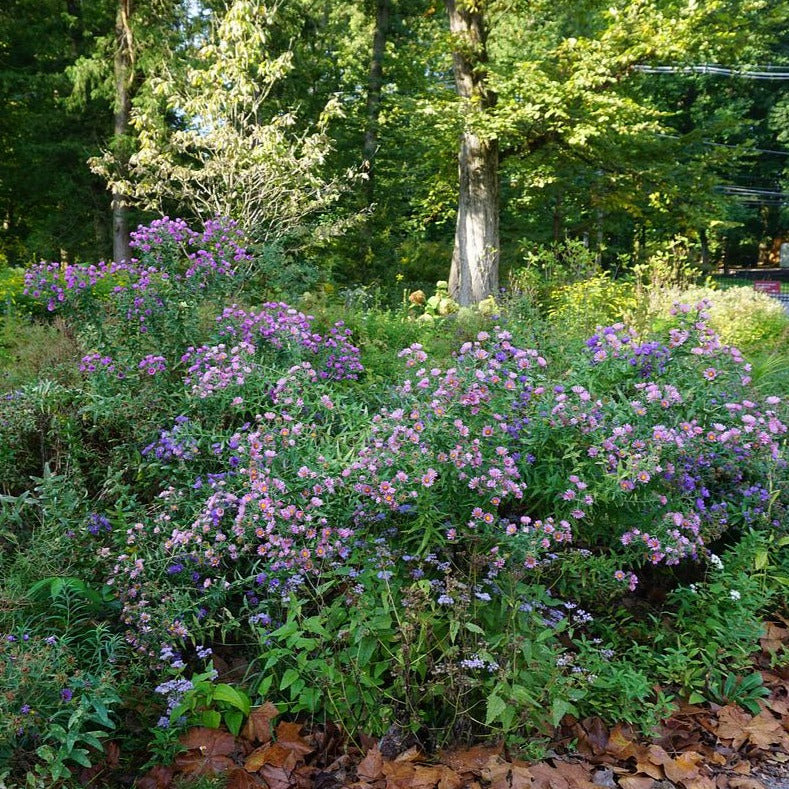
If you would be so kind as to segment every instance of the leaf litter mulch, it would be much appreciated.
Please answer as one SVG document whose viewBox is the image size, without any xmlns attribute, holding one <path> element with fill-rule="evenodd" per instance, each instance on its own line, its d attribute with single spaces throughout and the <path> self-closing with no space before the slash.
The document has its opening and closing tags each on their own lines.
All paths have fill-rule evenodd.
<svg viewBox="0 0 789 789">
<path fill-rule="evenodd" d="M 181 737 L 184 750 L 170 766 L 155 767 L 134 784 L 140 789 L 168 789 L 178 780 L 224 772 L 228 789 L 340 789 L 562 789 L 789 789 L 789 661 L 775 658 L 789 655 L 789 621 L 768 624 L 762 642 L 762 679 L 770 695 L 759 701 L 759 714 L 752 714 L 733 704 L 696 706 L 682 703 L 649 742 L 640 737 L 627 725 L 608 726 L 598 718 L 564 718 L 545 760 L 531 764 L 514 757 L 502 745 L 484 745 L 425 754 L 417 747 L 392 748 L 392 740 L 376 741 L 362 737 L 361 745 L 351 745 L 336 726 L 309 729 L 297 722 L 276 722 L 280 712 L 270 702 L 254 709 L 238 738 L 223 730 L 192 728 Z"/>
</svg>

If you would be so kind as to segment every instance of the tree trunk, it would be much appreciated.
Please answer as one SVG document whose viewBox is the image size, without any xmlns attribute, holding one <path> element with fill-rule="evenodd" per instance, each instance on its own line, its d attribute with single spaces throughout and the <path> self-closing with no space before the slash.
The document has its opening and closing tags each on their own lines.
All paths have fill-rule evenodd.
<svg viewBox="0 0 789 789">
<path fill-rule="evenodd" d="M 363 155 L 366 166 L 367 179 L 365 189 L 368 207 L 373 204 L 375 191 L 374 187 L 375 173 L 374 162 L 378 146 L 378 128 L 383 80 L 383 63 L 389 26 L 390 8 L 391 0 L 376 0 L 376 16 L 371 60 L 369 73 L 366 106 L 366 125 L 363 149 Z"/>
<path fill-rule="evenodd" d="M 456 89 L 462 103 L 466 124 L 461 136 L 458 155 L 459 195 L 454 247 L 449 280 L 450 295 L 463 306 L 476 303 L 498 292 L 499 244 L 499 225 L 498 140 L 484 138 L 473 130 L 473 115 L 487 110 L 495 104 L 496 97 L 486 84 L 486 32 L 482 10 L 484 3 L 479 1 L 472 6 L 465 0 L 445 0 L 451 32 L 454 38 L 453 64 Z"/>
<path fill-rule="evenodd" d="M 699 228 L 699 235 L 701 254 L 701 268 L 704 273 L 707 273 L 710 269 L 710 253 L 707 233 L 705 228 Z"/>
<path fill-rule="evenodd" d="M 116 20 L 116 46 L 114 62 L 115 96 L 114 131 L 114 142 L 118 159 L 121 167 L 125 167 L 128 158 L 126 137 L 128 133 L 131 113 L 131 85 L 133 70 L 133 41 L 130 23 L 133 0 L 118 0 Z M 128 208 L 123 193 L 117 187 L 113 187 L 111 204 L 112 212 L 113 260 L 118 261 L 130 258 Z"/>
</svg>

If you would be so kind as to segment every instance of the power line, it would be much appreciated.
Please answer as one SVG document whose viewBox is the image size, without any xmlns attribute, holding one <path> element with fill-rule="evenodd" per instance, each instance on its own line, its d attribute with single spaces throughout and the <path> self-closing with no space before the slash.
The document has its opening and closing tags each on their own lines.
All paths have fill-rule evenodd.
<svg viewBox="0 0 789 789">
<path fill-rule="evenodd" d="M 714 142 L 706 140 L 700 140 L 702 144 L 713 147 L 723 147 L 731 149 L 741 149 L 745 153 L 755 152 L 768 154 L 789 156 L 789 151 L 748 147 L 744 145 L 737 145 Z M 674 135 L 662 133 L 656 133 L 656 136 L 672 139 L 683 139 L 682 135 Z"/>
<path fill-rule="evenodd" d="M 785 193 L 778 191 L 739 186 L 735 185 L 723 185 L 716 187 L 722 191 L 734 194 L 753 195 L 768 196 L 772 197 L 789 198 L 789 193 Z"/>
<path fill-rule="evenodd" d="M 641 73 L 660 74 L 670 74 L 674 73 L 683 74 L 695 73 L 735 77 L 747 79 L 776 81 L 781 80 L 789 80 L 789 72 L 786 67 L 772 66 L 756 67 L 761 70 L 736 69 L 710 64 L 683 66 L 652 66 L 644 64 L 633 65 L 634 70 Z M 768 69 L 777 69 L 774 71 Z"/>
<path fill-rule="evenodd" d="M 744 205 L 762 206 L 780 206 L 789 204 L 789 193 L 765 189 L 754 188 L 735 185 L 718 185 L 716 190 L 728 196 L 735 198 Z"/>
</svg>

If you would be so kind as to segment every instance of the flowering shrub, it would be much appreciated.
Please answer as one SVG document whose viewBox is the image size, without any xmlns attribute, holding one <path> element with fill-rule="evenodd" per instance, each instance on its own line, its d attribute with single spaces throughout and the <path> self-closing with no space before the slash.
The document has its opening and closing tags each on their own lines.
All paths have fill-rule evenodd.
<svg viewBox="0 0 789 789">
<path fill-rule="evenodd" d="M 240 285 L 238 271 L 247 269 L 252 257 L 246 250 L 247 241 L 235 222 L 216 219 L 206 222 L 201 231 L 192 230 L 183 219 L 165 218 L 132 232 L 130 244 L 140 257 L 127 260 L 86 265 L 43 262 L 28 269 L 25 274 L 25 295 L 46 304 L 47 311 L 61 313 L 72 321 L 94 348 L 82 364 L 89 373 L 97 364 L 123 378 L 131 369 L 152 376 L 165 369 L 166 360 L 198 334 L 200 329 L 199 302 L 207 297 L 217 297 Z M 156 357 L 154 365 L 146 363 Z"/>
<path fill-rule="evenodd" d="M 249 377 L 259 373 L 261 363 L 273 364 L 284 359 L 291 362 L 305 356 L 316 369 L 316 377 L 327 380 L 357 379 L 363 368 L 359 358 L 359 350 L 350 343 L 350 331 L 339 321 L 325 336 L 315 332 L 312 326 L 313 318 L 282 303 L 267 303 L 258 311 L 246 311 L 235 306 L 224 310 L 217 319 L 219 339 L 231 338 L 238 341 L 229 348 L 225 342 L 188 348 L 181 361 L 188 366 L 185 381 L 195 396 L 203 398 L 230 387 L 243 387 Z"/>
<path fill-rule="evenodd" d="M 789 318 L 780 302 L 766 294 L 755 291 L 752 287 L 734 287 L 723 290 L 714 290 L 710 288 L 698 287 L 685 291 L 675 288 L 655 289 L 649 293 L 649 308 L 655 318 L 664 320 L 669 318 L 674 303 L 680 300 L 690 303 L 697 303 L 703 300 L 709 303 L 709 325 L 719 334 L 724 342 L 749 350 L 761 350 L 765 344 L 780 341 L 789 327 Z"/>
<path fill-rule="evenodd" d="M 234 277 L 238 266 L 249 263 L 252 257 L 246 252 L 244 235 L 235 222 L 216 219 L 205 223 L 202 233 L 192 230 L 183 219 L 170 220 L 166 217 L 131 232 L 130 245 L 141 257 L 127 260 L 94 264 L 63 264 L 56 262 L 43 262 L 30 267 L 25 273 L 25 294 L 35 299 L 46 299 L 47 309 L 52 313 L 62 304 L 77 310 L 100 282 L 106 282 L 112 294 L 127 307 L 124 318 L 139 321 L 141 333 L 147 331 L 146 324 L 156 308 L 166 307 L 162 292 L 167 284 L 173 285 L 183 293 L 206 290 L 215 281 Z"/>
<path fill-rule="evenodd" d="M 163 491 L 156 514 L 131 526 L 114 554 L 105 554 L 133 644 L 152 655 L 175 642 L 206 643 L 216 628 L 231 629 L 261 655 L 257 680 L 262 695 L 280 687 L 294 708 L 317 712 L 325 703 L 349 716 L 357 700 L 370 716 L 357 712 L 358 725 L 384 730 L 391 721 L 430 726 L 468 710 L 463 727 L 478 719 L 507 732 L 529 722 L 541 726 L 602 697 L 616 663 L 594 635 L 594 613 L 582 612 L 578 602 L 595 608 L 657 580 L 645 568 L 709 560 L 711 547 L 748 529 L 780 526 L 784 503 L 774 495 L 771 481 L 784 470 L 780 442 L 787 429 L 773 411 L 778 398 L 749 399 L 749 367 L 737 350 L 723 345 L 706 324 L 706 304 L 677 308 L 666 338 L 641 338 L 621 324 L 599 329 L 570 369 L 556 376 L 538 351 L 519 347 L 510 331 L 498 327 L 463 345 L 449 367 L 433 361 L 418 343 L 400 352 L 406 371 L 373 418 L 336 382 L 303 360 L 275 380 L 261 376 L 256 345 L 264 337 L 276 353 L 319 355 L 325 340 L 305 329 L 303 316 L 278 304 L 252 314 L 232 307 L 220 319 L 220 333 L 238 346 L 189 352 L 207 363 L 191 365 L 187 378 L 198 405 L 226 390 L 242 403 L 204 449 L 195 424 L 184 414 L 144 451 L 147 457 L 182 467 L 169 478 L 182 483 Z M 326 679 L 360 646 L 337 633 L 367 634 L 365 661 L 353 663 L 359 684 L 343 706 Z M 549 670 L 537 680 L 530 651 L 509 652 L 511 642 L 530 643 L 542 627 Z M 648 716 L 649 681 L 631 674 L 637 706 Z M 292 634 L 298 630 L 310 645 L 294 665 Z M 407 611 L 403 618 L 378 617 L 391 609 Z M 557 636 L 566 629 L 572 645 Z"/>
<path fill-rule="evenodd" d="M 714 629 L 716 655 L 743 662 L 764 599 L 731 557 L 749 540 L 766 552 L 786 523 L 784 425 L 779 415 L 780 399 L 755 395 L 748 362 L 709 327 L 707 303 L 675 307 L 663 331 L 646 335 L 620 323 L 597 327 L 570 358 L 544 356 L 517 321 L 458 327 L 456 354 L 432 353 L 411 335 L 381 381 L 363 380 L 362 356 L 342 321 L 322 332 L 314 318 L 283 303 L 222 307 L 203 299 L 234 280 L 232 259 L 212 245 L 218 226 L 198 234 L 176 220 L 140 230 L 135 241 L 147 274 L 134 261 L 105 275 L 55 269 L 38 272 L 38 298 L 56 280 L 65 298 L 50 288 L 55 306 L 86 317 L 89 298 L 97 312 L 82 326 L 84 391 L 30 390 L 2 401 L 0 431 L 11 440 L 6 456 L 25 460 L 43 423 L 48 441 L 60 433 L 78 450 L 80 438 L 123 449 L 106 472 L 92 451 L 74 452 L 74 465 L 100 467 L 85 485 L 60 483 L 49 496 L 37 493 L 51 551 L 61 553 L 117 606 L 114 623 L 144 668 L 156 701 L 149 720 L 160 743 L 175 741 L 181 719 L 240 727 L 249 698 L 219 683 L 207 661 L 232 649 L 250 665 L 244 681 L 250 700 L 271 699 L 290 711 L 330 717 L 351 729 L 381 734 L 394 725 L 417 731 L 433 744 L 465 736 L 551 732 L 567 712 L 579 717 L 596 714 L 649 726 L 665 709 L 667 699 L 652 690 L 657 682 L 704 693 L 708 665 L 699 672 L 676 655 L 642 660 L 646 648 L 623 637 L 610 610 L 640 611 L 632 599 L 665 600 L 666 612 L 630 616 L 634 633 L 675 623 L 690 654 Z M 144 320 L 125 338 L 126 308 L 139 296 Z M 696 586 L 677 588 L 676 567 Z M 111 410 L 119 432 L 101 429 Z M 735 620 L 751 617 L 735 638 Z M 681 642 L 661 629 L 662 643 Z M 721 573 L 718 554 L 731 569 Z"/>
</svg>

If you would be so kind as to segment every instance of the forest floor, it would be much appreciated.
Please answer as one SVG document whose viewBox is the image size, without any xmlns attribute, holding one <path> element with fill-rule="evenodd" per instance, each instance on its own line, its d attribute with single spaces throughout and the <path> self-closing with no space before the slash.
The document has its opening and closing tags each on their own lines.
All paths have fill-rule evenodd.
<svg viewBox="0 0 789 789">
<path fill-rule="evenodd" d="M 758 715 L 732 703 L 696 705 L 681 703 L 650 739 L 637 735 L 627 724 L 607 725 L 599 718 L 576 719 L 566 716 L 540 762 L 527 762 L 500 744 L 482 744 L 467 748 L 444 749 L 430 756 L 413 739 L 392 731 L 382 739 L 364 738 L 352 745 L 335 725 L 313 728 L 298 722 L 278 721 L 279 711 L 271 703 L 254 708 L 238 738 L 223 730 L 192 728 L 180 738 L 184 749 L 172 765 L 155 767 L 141 777 L 130 775 L 120 767 L 118 747 L 107 748 L 107 760 L 80 775 L 82 785 L 133 785 L 139 789 L 166 789 L 189 786 L 191 779 L 201 779 L 200 787 L 292 789 L 592 789 L 789 789 L 789 620 L 770 621 L 753 661 L 769 694 L 758 701 Z"/>
</svg>

